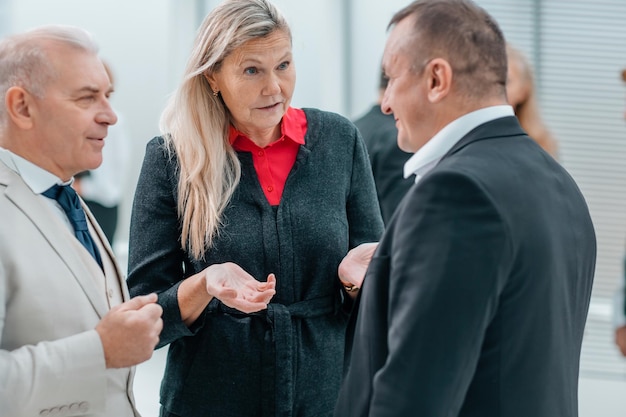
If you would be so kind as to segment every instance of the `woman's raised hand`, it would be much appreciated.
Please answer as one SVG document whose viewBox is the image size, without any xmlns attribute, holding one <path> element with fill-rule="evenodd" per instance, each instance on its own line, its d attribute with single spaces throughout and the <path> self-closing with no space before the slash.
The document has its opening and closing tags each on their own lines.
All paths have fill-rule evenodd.
<svg viewBox="0 0 626 417">
<path fill-rule="evenodd" d="M 245 271 L 238 264 L 230 263 L 215 264 L 205 269 L 205 281 L 208 294 L 218 299 L 227 306 L 241 311 L 245 313 L 253 313 L 267 308 L 267 305 L 275 294 L 276 279 L 274 274 L 269 274 L 266 282 L 261 282 L 257 280 Z"/>
</svg>

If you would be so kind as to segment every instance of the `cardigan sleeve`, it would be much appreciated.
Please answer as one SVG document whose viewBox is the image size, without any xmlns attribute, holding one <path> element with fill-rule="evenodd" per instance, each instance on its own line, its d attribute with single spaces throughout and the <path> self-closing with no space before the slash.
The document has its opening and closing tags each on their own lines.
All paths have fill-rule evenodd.
<svg viewBox="0 0 626 417">
<path fill-rule="evenodd" d="M 380 241 L 384 228 L 372 173 L 371 165 L 364 142 L 358 130 L 355 129 L 354 151 L 350 189 L 347 201 L 347 213 L 349 228 L 349 248 L 351 249 L 363 243 Z M 352 310 L 355 301 L 344 293 L 342 288 L 341 297 L 344 311 L 348 313 Z"/>
<path fill-rule="evenodd" d="M 349 228 L 349 243 L 350 249 L 367 242 L 377 242 L 380 238 L 383 232 L 383 224 L 370 162 L 364 142 L 358 130 L 355 128 L 354 152 L 350 189 L 347 204 L 347 212 Z"/>
<path fill-rule="evenodd" d="M 183 265 L 186 259 L 180 243 L 180 228 L 178 219 L 176 194 L 178 177 L 176 159 L 166 150 L 163 138 L 159 137 L 148 142 L 141 171 L 135 193 L 131 216 L 129 242 L 129 272 L 127 282 L 131 296 L 147 294 L 154 292 L 158 294 L 158 302 L 163 308 L 163 319 L 164 325 L 157 348 L 164 346 L 177 339 L 194 333 L 182 321 L 178 304 L 177 295 L 178 288 L 185 275 Z"/>
</svg>

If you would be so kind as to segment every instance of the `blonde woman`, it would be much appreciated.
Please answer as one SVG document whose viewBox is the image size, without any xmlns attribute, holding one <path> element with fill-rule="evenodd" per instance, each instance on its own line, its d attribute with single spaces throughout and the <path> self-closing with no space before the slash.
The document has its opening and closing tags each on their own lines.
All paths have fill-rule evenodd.
<svg viewBox="0 0 626 417">
<path fill-rule="evenodd" d="M 339 281 L 338 266 L 348 251 L 364 243 L 377 241 L 383 230 L 372 174 L 364 144 L 353 123 L 338 115 L 314 109 L 297 109 L 290 106 L 296 78 L 289 27 L 280 12 L 267 0 L 227 0 L 212 11 L 200 27 L 183 81 L 162 115 L 162 135 L 149 142 L 135 196 L 130 231 L 129 286 L 133 294 L 156 292 L 164 311 L 164 327 L 159 346 L 170 345 L 161 394 L 162 416 L 301 416 L 331 416 L 342 372 L 347 312 L 359 286 Z"/>
<path fill-rule="evenodd" d="M 533 139 L 546 151 L 554 157 L 558 157 L 558 141 L 553 137 L 541 116 L 538 104 L 532 68 L 528 60 L 520 51 L 509 44 L 508 43 L 506 48 L 508 60 L 507 91 L 507 95 L 508 101 L 514 109 L 516 115 L 522 127 L 528 134 Z"/>
</svg>

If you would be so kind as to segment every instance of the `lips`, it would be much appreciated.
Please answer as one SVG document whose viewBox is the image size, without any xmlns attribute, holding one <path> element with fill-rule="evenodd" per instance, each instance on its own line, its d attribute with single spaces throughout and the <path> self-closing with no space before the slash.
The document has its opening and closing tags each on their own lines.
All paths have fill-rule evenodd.
<svg viewBox="0 0 626 417">
<path fill-rule="evenodd" d="M 283 103 L 283 101 L 279 101 L 271 104 L 265 105 L 267 106 L 263 106 L 257 107 L 262 110 L 267 110 L 275 108 L 281 106 Z"/>
</svg>

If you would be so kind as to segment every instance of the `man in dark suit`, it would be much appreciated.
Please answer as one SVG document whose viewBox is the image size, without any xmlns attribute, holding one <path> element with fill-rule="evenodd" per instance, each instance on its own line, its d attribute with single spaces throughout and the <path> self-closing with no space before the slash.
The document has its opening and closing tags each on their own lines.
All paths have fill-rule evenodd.
<svg viewBox="0 0 626 417">
<path fill-rule="evenodd" d="M 379 81 L 379 97 L 377 103 L 372 106 L 369 111 L 354 121 L 362 136 L 367 147 L 376 186 L 377 195 L 384 222 L 386 225 L 403 197 L 414 182 L 412 176 L 404 179 L 403 172 L 404 165 L 412 154 L 399 149 L 397 142 L 397 130 L 393 115 L 383 113 L 380 106 L 387 84 L 387 78 L 381 70 Z"/>
<path fill-rule="evenodd" d="M 469 0 L 417 0 L 393 16 L 382 64 L 390 80 L 381 107 L 397 119 L 399 147 L 416 154 L 407 162 L 405 172 L 417 173 L 417 182 L 403 199 L 370 261 L 348 331 L 349 362 L 335 412 L 336 417 L 369 416 L 413 417 L 417 416 L 546 417 L 578 415 L 577 393 L 580 351 L 592 286 L 596 253 L 595 234 L 587 206 L 575 182 L 559 164 L 523 132 L 506 101 L 505 90 L 507 63 L 504 38 L 494 19 Z M 340 279 L 349 283 L 359 280 L 345 274 L 340 266 Z"/>
</svg>

